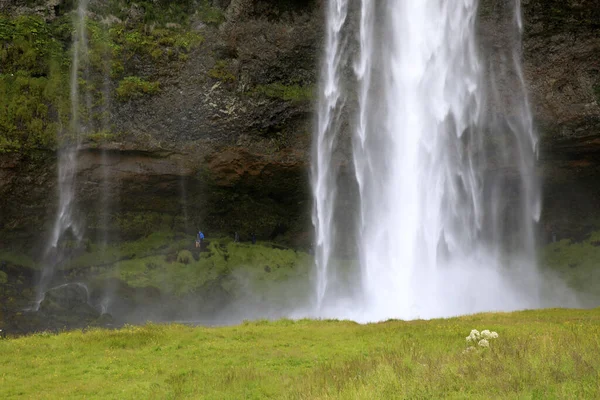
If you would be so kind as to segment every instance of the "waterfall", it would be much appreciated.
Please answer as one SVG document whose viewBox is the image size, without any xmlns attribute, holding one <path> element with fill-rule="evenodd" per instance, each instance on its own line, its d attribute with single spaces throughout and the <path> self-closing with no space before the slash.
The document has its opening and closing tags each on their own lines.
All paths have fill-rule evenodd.
<svg viewBox="0 0 600 400">
<path fill-rule="evenodd" d="M 319 108 L 315 138 L 312 172 L 313 188 L 315 200 L 312 219 L 316 229 L 316 243 L 315 254 L 317 267 L 317 274 L 316 303 L 319 310 L 322 306 L 328 283 L 328 269 L 331 262 L 332 249 L 335 238 L 335 231 L 333 223 L 334 206 L 336 197 L 335 168 L 332 162 L 332 156 L 340 127 L 340 121 L 343 98 L 341 79 L 345 49 L 343 41 L 342 32 L 348 13 L 348 0 L 331 0 L 329 3 L 326 39 L 326 52 L 322 69 L 322 90 L 320 94 Z"/>
<path fill-rule="evenodd" d="M 53 278 L 57 265 L 62 263 L 67 257 L 59 242 L 69 234 L 76 243 L 80 243 L 83 233 L 82 226 L 76 215 L 75 203 L 77 170 L 77 157 L 81 142 L 82 133 L 85 129 L 85 124 L 81 121 L 80 106 L 80 93 L 79 80 L 82 67 L 85 66 L 82 77 L 86 79 L 89 72 L 87 67 L 88 43 L 85 19 L 87 12 L 88 0 L 80 0 L 73 21 L 75 29 L 73 40 L 72 60 L 70 82 L 71 116 L 69 129 L 60 131 L 58 159 L 58 194 L 59 198 L 58 207 L 52 231 L 43 258 L 42 271 L 37 296 L 38 302 L 42 299 Z M 90 95 L 84 96 L 85 106 L 90 110 L 92 101 Z"/>
<path fill-rule="evenodd" d="M 101 149 L 101 174 L 100 199 L 99 228 L 102 234 L 97 238 L 104 254 L 109 250 L 109 246 L 113 246 L 118 243 L 119 235 L 111 226 L 111 216 L 118 206 L 119 198 L 119 194 L 115 180 L 111 175 L 111 165 L 115 165 L 117 159 L 114 154 L 108 151 L 105 143 Z M 111 99 L 111 85 L 112 51 L 105 49 L 103 52 L 103 60 L 100 70 L 102 81 L 102 115 L 100 129 L 101 133 L 109 133 L 111 129 L 111 117 L 110 113 L 112 108 Z M 115 289 L 113 281 L 107 281 L 104 285 L 99 307 L 102 314 L 111 312 Z M 107 24 L 102 24 L 103 34 L 107 39 L 109 36 L 109 28 Z M 113 257 L 117 256 L 113 247 Z"/>
<path fill-rule="evenodd" d="M 110 242 L 109 232 L 110 230 L 110 217 L 111 211 L 114 207 L 116 193 L 112 193 L 111 186 L 110 165 L 112 162 L 105 145 L 101 150 L 101 169 L 102 173 L 101 196 L 101 207 L 100 222 L 99 226 L 102 231 L 101 244 L 105 249 Z M 109 132 L 110 128 L 111 92 L 110 82 L 111 60 L 111 52 L 105 52 L 102 67 L 102 88 L 103 110 L 101 124 L 101 132 Z M 103 25 L 105 35 L 107 35 L 108 28 Z"/>
<path fill-rule="evenodd" d="M 478 51 L 477 28 L 478 0 L 454 2 L 434 0 L 361 1 L 354 46 L 345 46 L 344 26 L 351 25 L 346 1 L 330 0 L 318 117 L 315 131 L 312 177 L 314 199 L 313 220 L 316 238 L 316 285 L 317 315 L 365 320 L 431 318 L 487 311 L 540 307 L 540 302 L 535 250 L 535 225 L 540 213 L 539 186 L 535 173 L 537 145 L 521 64 L 520 47 L 522 26 L 520 1 L 515 1 L 506 31 L 515 35 L 505 45 L 505 72 L 496 71 L 492 62 Z M 337 176 L 336 143 L 343 129 L 353 129 L 351 158 L 358 190 L 356 220 L 359 275 L 355 284 L 361 291 L 350 304 L 330 291 L 337 268 L 335 244 L 344 233 L 336 231 L 338 185 Z M 354 79 L 341 79 L 350 55 L 354 55 Z M 344 96 L 357 99 L 352 112 L 340 112 Z M 509 77 L 511 90 L 497 88 Z"/>
</svg>

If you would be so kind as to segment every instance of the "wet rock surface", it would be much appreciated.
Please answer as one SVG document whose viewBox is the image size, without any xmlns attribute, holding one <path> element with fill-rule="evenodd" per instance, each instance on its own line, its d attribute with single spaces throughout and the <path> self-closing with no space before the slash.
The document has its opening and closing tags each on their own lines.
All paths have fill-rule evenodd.
<svg viewBox="0 0 600 400">
<path fill-rule="evenodd" d="M 66 315 L 70 317 L 87 319 L 90 318 L 94 319 L 100 317 L 100 312 L 89 304 L 89 296 L 87 287 L 83 284 L 79 283 L 69 283 L 51 289 L 46 292 L 43 299 L 40 304 L 39 311 L 49 317 L 56 317 Z"/>
</svg>

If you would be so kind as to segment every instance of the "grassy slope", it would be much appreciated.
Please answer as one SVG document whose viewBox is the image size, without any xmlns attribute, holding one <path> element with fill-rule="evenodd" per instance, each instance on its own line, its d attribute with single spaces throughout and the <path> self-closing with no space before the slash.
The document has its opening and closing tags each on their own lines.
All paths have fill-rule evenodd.
<svg viewBox="0 0 600 400">
<path fill-rule="evenodd" d="M 282 248 L 273 248 L 271 244 L 261 242 L 254 245 L 247 243 L 235 243 L 228 239 L 211 239 L 207 244 L 207 250 L 193 256 L 194 237 L 184 237 L 180 239 L 175 239 L 166 234 L 158 233 L 136 242 L 124 242 L 118 246 L 93 250 L 75 259 L 65 268 L 75 272 L 82 267 L 91 267 L 92 274 L 96 274 L 98 280 L 102 280 L 113 277 L 120 279 L 134 287 L 155 286 L 165 293 L 184 295 L 219 277 L 230 276 L 234 274 L 247 276 L 258 289 L 264 286 L 294 278 L 307 277 L 312 261 L 311 257 L 306 253 Z"/>
<path fill-rule="evenodd" d="M 445 320 L 404 322 L 396 321 L 368 325 L 331 321 L 260 321 L 233 327 L 213 328 L 193 328 L 179 325 L 130 327 L 117 331 L 92 330 L 85 333 L 78 331 L 54 335 L 42 334 L 0 341 L 0 397 L 47 398 L 180 398 L 184 397 L 217 399 L 240 398 L 348 398 L 363 399 L 386 398 L 600 398 L 600 309 L 590 310 L 555 310 L 529 311 L 510 314 L 484 314 Z M 490 349 L 464 354 L 465 338 L 472 328 L 496 330 L 501 336 L 493 342 Z"/>
</svg>

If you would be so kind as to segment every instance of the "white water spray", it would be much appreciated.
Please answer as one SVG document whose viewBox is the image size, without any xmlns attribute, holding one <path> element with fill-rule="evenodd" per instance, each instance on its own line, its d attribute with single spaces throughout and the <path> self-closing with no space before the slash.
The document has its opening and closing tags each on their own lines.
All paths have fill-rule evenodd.
<svg viewBox="0 0 600 400">
<path fill-rule="evenodd" d="M 317 283 L 318 315 L 363 320 L 430 318 L 496 310 L 510 310 L 540 306 L 536 263 L 534 226 L 540 212 L 539 191 L 534 169 L 537 141 L 534 131 L 520 61 L 520 33 L 522 28 L 520 2 L 516 1 L 512 29 L 517 33 L 507 61 L 517 77 L 511 101 L 499 100 L 494 73 L 487 73 L 482 57 L 478 54 L 476 36 L 477 0 L 454 2 L 400 0 L 385 2 L 362 0 L 358 39 L 359 52 L 355 64 L 357 110 L 348 117 L 354 126 L 353 159 L 360 204 L 357 219 L 358 241 L 361 293 L 350 303 L 328 292 L 337 265 L 334 250 L 337 240 L 335 214 L 337 192 L 334 151 L 341 124 L 339 111 L 343 90 L 340 76 L 345 58 L 343 27 L 346 22 L 347 6 L 345 1 L 331 0 L 330 4 L 323 78 L 313 164 L 314 221 L 317 244 Z M 489 144 L 503 143 L 492 151 Z M 508 165 L 511 171 L 497 172 Z"/>
</svg>

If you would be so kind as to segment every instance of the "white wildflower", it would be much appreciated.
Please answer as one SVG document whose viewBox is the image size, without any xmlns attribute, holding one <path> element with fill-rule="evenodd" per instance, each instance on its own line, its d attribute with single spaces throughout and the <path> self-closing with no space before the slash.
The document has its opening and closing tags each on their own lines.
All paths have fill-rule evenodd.
<svg viewBox="0 0 600 400">
<path fill-rule="evenodd" d="M 484 339 L 483 339 L 479 341 L 478 344 L 481 347 L 489 347 L 489 343 L 488 340 Z"/>
<path fill-rule="evenodd" d="M 496 339 L 494 338 L 498 338 L 498 333 L 494 331 L 492 332 L 491 333 L 491 338 Z"/>
<path fill-rule="evenodd" d="M 487 340 L 491 338 L 491 332 L 488 330 L 484 330 L 481 332 L 481 336 L 482 338 Z"/>
<path fill-rule="evenodd" d="M 467 343 L 476 342 L 478 342 L 480 339 L 480 333 L 476 330 L 472 330 L 470 334 L 467 338 Z"/>
</svg>

